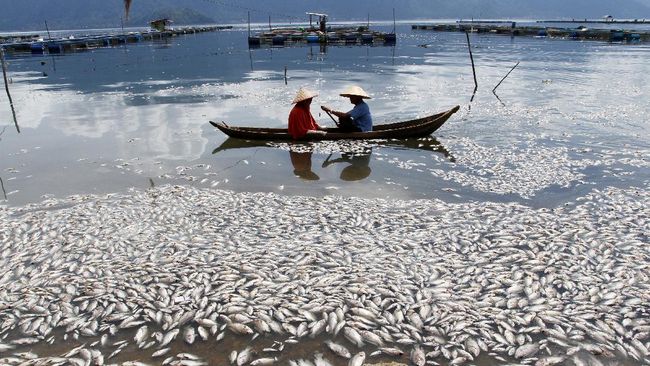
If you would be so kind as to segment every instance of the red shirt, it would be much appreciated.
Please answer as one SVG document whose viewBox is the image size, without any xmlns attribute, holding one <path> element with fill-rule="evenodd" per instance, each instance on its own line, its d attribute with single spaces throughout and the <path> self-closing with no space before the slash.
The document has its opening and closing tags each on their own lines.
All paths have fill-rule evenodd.
<svg viewBox="0 0 650 366">
<path fill-rule="evenodd" d="M 319 126 L 314 119 L 310 112 L 309 107 L 299 103 L 294 106 L 289 115 L 288 126 L 288 131 L 293 139 L 299 139 L 305 136 L 308 130 L 317 130 Z"/>
</svg>

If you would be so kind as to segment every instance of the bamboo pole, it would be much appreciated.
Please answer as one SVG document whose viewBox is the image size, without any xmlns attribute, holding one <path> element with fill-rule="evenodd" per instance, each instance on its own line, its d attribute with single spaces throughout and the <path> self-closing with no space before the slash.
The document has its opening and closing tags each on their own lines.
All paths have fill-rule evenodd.
<svg viewBox="0 0 650 366">
<path fill-rule="evenodd" d="M 12 99 L 8 86 L 8 81 L 6 73 L 6 66 L 4 54 L 4 48 L 0 46 L 0 63 L 2 67 L 3 78 L 5 86 L 5 88 L 9 101 L 12 112 L 15 125 L 16 128 L 18 133 L 20 133 L 20 129 L 17 121 Z"/>
<path fill-rule="evenodd" d="M 510 74 L 519 64 L 520 62 L 518 61 L 511 69 L 501 80 L 494 88 L 493 91 L 494 94 L 496 90 L 501 84 Z"/>
<path fill-rule="evenodd" d="M 466 34 L 467 41 L 469 53 L 471 61 L 473 73 L 474 80 L 475 86 L 475 92 L 478 87 L 477 79 L 475 70 L 475 66 L 473 56 L 471 49 L 469 34 L 468 32 L 465 32 Z"/>
<path fill-rule="evenodd" d="M 5 188 L 1 177 L 0 179 L 0 188 L 1 188 L 3 192 L 4 200 L 7 201 L 7 196 Z"/>
<path fill-rule="evenodd" d="M 46 29 L 48 36 L 48 40 L 51 40 L 51 36 L 48 25 L 46 19 L 45 22 Z"/>
</svg>

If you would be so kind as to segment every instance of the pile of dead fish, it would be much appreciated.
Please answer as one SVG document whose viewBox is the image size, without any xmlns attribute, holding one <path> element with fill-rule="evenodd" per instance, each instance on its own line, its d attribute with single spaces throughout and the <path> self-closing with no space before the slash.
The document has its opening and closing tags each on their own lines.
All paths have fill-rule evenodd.
<svg viewBox="0 0 650 366">
<path fill-rule="evenodd" d="M 567 147 L 560 147 L 554 148 L 541 146 L 532 141 L 527 141 L 521 146 L 509 146 L 505 147 L 480 145 L 469 139 L 461 138 L 451 140 L 448 144 L 458 157 L 455 163 L 454 169 L 429 169 L 430 173 L 445 180 L 452 181 L 479 191 L 501 194 L 516 194 L 524 198 L 531 198 L 539 191 L 552 186 L 567 187 L 571 184 L 584 178 L 583 170 L 587 162 L 569 158 Z"/>
<path fill-rule="evenodd" d="M 16 208 L 0 207 L 0 364 L 101 365 L 111 363 L 129 365 L 154 364 L 196 365 L 232 363 L 239 365 L 361 365 L 382 360 L 416 364 L 522 364 L 549 365 L 650 364 L 650 191 L 648 187 L 597 191 L 558 209 L 535 209 L 512 203 L 447 203 L 436 200 L 400 201 L 336 197 L 286 197 L 268 193 L 234 193 L 229 191 L 166 186 L 126 195 L 80 196 Z M 296 346 L 311 344 L 309 354 L 296 357 Z"/>
</svg>

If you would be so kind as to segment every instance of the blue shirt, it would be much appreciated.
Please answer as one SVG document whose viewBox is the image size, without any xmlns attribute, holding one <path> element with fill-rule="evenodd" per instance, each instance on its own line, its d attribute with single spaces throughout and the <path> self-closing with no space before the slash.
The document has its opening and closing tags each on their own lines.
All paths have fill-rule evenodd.
<svg viewBox="0 0 650 366">
<path fill-rule="evenodd" d="M 354 125 L 359 128 L 363 132 L 367 132 L 372 131 L 372 117 L 368 105 L 363 101 L 359 102 L 352 110 L 348 112 L 352 120 Z"/>
</svg>

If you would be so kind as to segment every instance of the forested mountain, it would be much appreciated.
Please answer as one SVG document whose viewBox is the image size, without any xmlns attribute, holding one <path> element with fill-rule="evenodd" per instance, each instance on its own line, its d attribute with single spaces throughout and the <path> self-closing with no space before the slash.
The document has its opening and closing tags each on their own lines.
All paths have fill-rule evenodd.
<svg viewBox="0 0 650 366">
<path fill-rule="evenodd" d="M 650 0 L 498 0 L 359 0 L 355 1 L 333 0 L 271 0 L 267 1 L 253 0 L 133 0 L 130 16 L 125 22 L 125 26 L 146 26 L 147 20 L 162 16 L 175 18 L 175 24 L 203 23 L 232 23 L 245 22 L 249 11 L 253 22 L 267 22 L 270 15 L 274 22 L 306 21 L 305 11 L 327 12 L 333 21 L 356 20 L 366 20 L 369 14 L 372 20 L 391 20 L 394 8 L 397 19 L 520 18 L 599 18 L 606 14 L 610 14 L 617 18 L 650 18 Z M 123 0 L 0 0 L 0 31 L 43 29 L 46 19 L 51 29 L 119 27 L 124 14 Z"/>
</svg>

